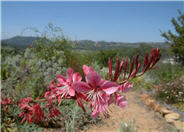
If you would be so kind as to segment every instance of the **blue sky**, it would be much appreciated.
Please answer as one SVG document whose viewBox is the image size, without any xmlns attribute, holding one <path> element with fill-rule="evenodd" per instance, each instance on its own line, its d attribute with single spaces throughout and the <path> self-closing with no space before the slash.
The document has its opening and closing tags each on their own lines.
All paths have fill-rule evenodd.
<svg viewBox="0 0 184 132">
<path fill-rule="evenodd" d="M 85 39 L 97 41 L 103 40 L 107 41 L 136 42 L 152 42 L 165 41 L 160 35 L 160 31 L 166 31 L 170 28 L 173 32 L 174 29 L 171 23 L 171 17 L 177 17 L 178 15 L 177 9 L 184 11 L 184 2 L 180 1 L 176 2 L 176 1 L 165 2 L 161 1 L 149 2 L 132 2 L 134 1 L 127 2 L 123 1 L 115 2 L 103 1 L 105 2 L 73 2 L 68 2 L 2 2 L 2 37 L 3 39 L 12 37 L 16 35 L 21 35 L 22 30 L 29 27 L 35 27 L 41 30 L 50 22 L 57 26 L 61 26 L 63 30 L 64 35 L 68 38 L 72 40 L 81 40 Z M 34 35 L 33 32 L 26 31 L 23 35 L 27 36 Z"/>
</svg>

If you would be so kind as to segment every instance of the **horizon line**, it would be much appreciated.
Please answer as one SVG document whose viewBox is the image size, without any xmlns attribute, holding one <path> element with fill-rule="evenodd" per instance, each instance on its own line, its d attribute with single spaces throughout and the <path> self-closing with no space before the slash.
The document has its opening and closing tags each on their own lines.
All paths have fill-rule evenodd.
<svg viewBox="0 0 184 132">
<path fill-rule="evenodd" d="M 74 40 L 66 38 L 64 39 L 67 39 L 69 41 L 80 41 L 87 40 L 95 42 L 101 42 L 99 41 L 109 42 L 122 43 L 167 43 L 164 41 L 137 41 L 133 42 L 119 41 L 111 41 L 99 40 L 95 41 L 97 40 L 86 39 Z M 11 39 L 17 37 L 38 37 L 42 38 L 39 36 L 29 36 L 18 35 L 8 38 L 2 39 L 1 37 L 1 41 Z"/>
</svg>

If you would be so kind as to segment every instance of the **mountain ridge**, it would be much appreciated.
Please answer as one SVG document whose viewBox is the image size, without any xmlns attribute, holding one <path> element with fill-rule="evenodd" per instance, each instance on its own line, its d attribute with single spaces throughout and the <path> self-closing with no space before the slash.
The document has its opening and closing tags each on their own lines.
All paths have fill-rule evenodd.
<svg viewBox="0 0 184 132">
<path fill-rule="evenodd" d="M 130 42 L 116 42 L 112 41 L 110 42 L 102 41 L 84 40 L 73 40 L 75 41 L 70 40 L 68 41 L 74 45 L 76 49 L 88 49 L 93 50 L 100 49 L 98 50 L 109 49 L 127 48 L 135 48 L 139 46 L 141 44 L 145 44 L 154 47 L 159 47 L 157 48 L 164 47 L 168 47 L 168 45 L 164 42 Z M 24 48 L 29 47 L 29 46 L 34 44 L 35 40 L 37 40 L 41 39 L 40 37 L 26 36 L 17 36 L 7 39 L 5 39 L 1 40 L 2 45 L 12 46 L 18 48 Z"/>
</svg>

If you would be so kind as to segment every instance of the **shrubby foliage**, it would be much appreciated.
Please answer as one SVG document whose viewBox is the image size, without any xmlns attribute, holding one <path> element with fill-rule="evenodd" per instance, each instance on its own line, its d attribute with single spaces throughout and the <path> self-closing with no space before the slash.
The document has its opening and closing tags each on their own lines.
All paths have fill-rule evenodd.
<svg viewBox="0 0 184 132">
<path fill-rule="evenodd" d="M 91 62 L 91 58 L 86 55 L 71 51 L 71 46 L 66 39 L 62 36 L 50 35 L 48 39 L 48 34 L 44 33 L 42 37 L 39 36 L 40 39 L 36 40 L 36 45 L 33 45 L 29 48 L 15 52 L 13 48 L 11 49 L 4 47 L 2 49 L 2 62 L 1 66 L 2 88 L 2 99 L 9 97 L 13 98 L 12 101 L 20 99 L 27 97 L 31 97 L 37 99 L 42 96 L 44 92 L 48 90 L 50 82 L 59 74 L 66 74 L 66 67 L 71 67 L 75 69 L 75 71 L 82 71 L 82 65 L 85 63 Z M 11 128 L 14 128 L 18 131 L 25 131 L 23 130 L 32 131 L 41 130 L 41 127 L 63 127 L 63 130 L 74 131 L 77 129 L 84 129 L 83 125 L 95 122 L 99 118 L 95 119 L 91 119 L 89 111 L 86 113 L 81 112 L 81 109 L 77 109 L 75 115 L 73 115 L 73 109 L 76 104 L 70 101 L 64 101 L 58 109 L 63 112 L 61 113 L 62 121 L 58 118 L 52 119 L 46 123 L 42 123 L 38 125 L 34 124 L 24 125 L 20 125 L 19 122 L 21 121 L 20 118 L 16 118 L 19 113 L 21 112 L 17 106 L 9 108 L 8 113 L 1 112 L 2 122 L 2 127 L 4 131 L 9 130 L 15 130 Z M 57 32 L 62 30 L 55 30 L 52 24 L 47 27 L 52 28 L 52 33 L 56 31 Z M 65 122 L 62 123 L 64 118 Z"/>
<path fill-rule="evenodd" d="M 109 57 L 108 62 L 109 69 L 100 69 L 97 65 L 96 69 L 103 75 L 106 80 L 101 79 L 101 77 L 90 67 L 83 65 L 83 70 L 85 74 L 86 82 L 79 82 L 83 79 L 81 77 L 78 73 L 73 74 L 73 69 L 69 68 L 67 71 L 67 81 L 58 73 L 65 69 L 62 65 L 63 61 L 62 56 L 66 57 L 63 50 L 63 52 L 58 59 L 54 56 L 47 60 L 39 56 L 34 51 L 33 47 L 29 47 L 31 48 L 25 50 L 25 52 L 21 55 L 12 56 L 13 62 L 10 57 L 7 57 L 3 63 L 3 64 L 7 66 L 6 69 L 8 72 L 8 78 L 4 78 L 3 83 L 3 88 L 4 96 L 13 97 L 16 93 L 17 97 L 12 100 L 19 100 L 18 105 L 22 111 L 18 116 L 23 118 L 21 122 L 27 121 L 30 122 L 38 123 L 40 120 L 39 125 L 46 127 L 50 126 L 59 127 L 64 126 L 68 130 L 76 128 L 74 120 L 78 114 L 71 112 L 72 116 L 64 114 L 67 113 L 71 113 L 66 111 L 68 106 L 60 99 L 73 99 L 77 98 L 77 101 L 80 107 L 85 111 L 84 107 L 79 99 L 82 98 L 88 102 L 92 100 L 91 105 L 92 117 L 96 117 L 100 112 L 106 114 L 107 105 L 114 103 L 123 108 L 126 106 L 126 100 L 124 96 L 119 95 L 116 91 L 122 92 L 126 92 L 132 87 L 132 83 L 128 83 L 128 79 L 143 75 L 145 71 L 146 71 L 152 68 L 160 58 L 160 51 L 157 49 L 153 49 L 151 52 L 150 59 L 146 54 L 144 61 L 144 65 L 141 69 L 140 62 L 138 56 L 130 61 L 131 64 L 127 72 L 127 65 L 129 62 L 125 59 L 121 61 L 119 60 L 119 56 L 116 57 L 116 67 L 112 69 L 112 63 Z M 48 102 L 48 104 L 44 106 L 41 102 L 41 106 L 31 98 L 38 99 L 44 92 L 44 96 Z M 62 92 L 62 88 L 56 86 L 61 86 L 66 85 L 66 91 L 70 84 L 73 83 L 71 88 L 75 88 L 77 92 L 68 94 L 65 90 Z M 42 108 L 46 108 L 46 111 L 50 111 L 49 116 L 57 116 L 56 119 L 44 119 L 44 114 Z M 15 116 L 13 112 L 13 114 L 6 112 L 2 114 L 4 124 L 10 116 Z M 59 105 L 65 105 L 58 109 L 51 104 L 51 102 L 55 102 L 57 96 Z M 88 87 L 91 92 L 88 93 L 95 92 L 86 96 L 81 94 L 84 94 L 82 89 Z M 98 82 L 97 86 L 101 87 L 100 91 L 94 91 L 96 85 L 94 79 L 99 79 L 103 82 Z M 66 119 L 63 125 L 57 122 L 61 119 L 57 118 L 60 113 L 64 119 Z M 11 104 L 11 98 L 6 99 L 4 98 L 2 105 Z M 51 83 L 53 76 L 57 76 L 56 77 L 60 83 Z M 122 68 L 124 72 L 123 77 L 119 78 Z M 72 107 L 75 103 L 73 101 L 68 104 Z M 104 98 L 101 103 L 100 100 L 98 102 L 97 95 L 99 99 Z M 9 108 L 14 110 L 18 108 L 11 107 Z M 50 87 L 48 90 L 47 86 L 50 82 Z M 71 78 L 77 81 L 71 82 Z M 9 107 L 3 107 L 3 111 Z M 98 109 L 100 105 L 104 109 Z M 14 121 L 18 122 L 19 118 L 15 119 Z M 138 72 L 140 68 L 141 72 L 139 74 Z M 62 97 L 58 99 L 58 95 Z M 28 104 L 33 102 L 33 105 Z M 74 126 L 70 129 L 69 126 Z M 94 99 L 90 100 L 92 96 Z M 63 114 L 59 111 L 65 112 Z M 5 124 L 4 129 L 7 128 Z M 111 96 L 109 94 L 115 94 Z M 34 114 L 34 120 L 32 119 Z M 41 117 L 43 119 L 40 122 Z M 114 90 L 112 91 L 111 86 Z M 69 121 L 72 119 L 74 121 Z M 51 123 L 54 121 L 56 123 Z M 8 82 L 12 81 L 12 83 Z M 86 97 L 89 96 L 90 98 Z"/>
<path fill-rule="evenodd" d="M 98 52 L 97 53 L 96 58 L 97 62 L 100 67 L 106 66 L 107 68 L 108 64 L 108 62 L 107 64 L 109 57 L 112 58 L 114 64 L 115 60 L 115 59 L 118 53 L 116 50 L 102 50 Z"/>
<path fill-rule="evenodd" d="M 137 130 L 136 121 L 134 120 L 130 120 L 132 121 L 126 122 L 123 121 L 120 125 L 119 130 L 118 128 L 118 132 L 137 132 Z"/>
<path fill-rule="evenodd" d="M 58 29 L 51 24 L 48 27 L 51 33 L 50 35 L 47 33 L 43 33 L 40 37 L 41 39 L 36 40 L 36 44 L 20 52 L 20 51 L 9 55 L 9 51 L 3 50 L 2 54 L 3 54 L 1 74 L 3 87 L 2 85 L 3 100 L 6 96 L 10 97 L 14 97 L 14 100 L 21 99 L 27 97 L 31 97 L 37 100 L 44 92 L 49 90 L 49 85 L 52 80 L 60 73 L 64 76 L 68 67 L 73 68 L 75 72 L 81 72 L 83 81 L 85 80 L 85 75 L 82 68 L 83 64 L 91 65 L 96 72 L 104 79 L 108 80 L 109 76 L 108 62 L 110 57 L 112 61 L 112 75 L 110 78 L 111 80 L 115 76 L 120 76 L 119 80 L 123 79 L 125 68 L 123 65 L 123 71 L 119 70 L 121 60 L 122 58 L 127 65 L 126 69 L 127 73 L 124 79 L 128 78 L 128 73 L 131 72 L 130 77 L 135 77 L 133 73 L 141 74 L 141 72 L 136 71 L 138 64 L 135 60 L 133 62 L 133 55 L 140 54 L 140 59 L 144 59 L 145 53 L 145 49 L 147 52 L 151 51 L 151 47 L 143 44 L 139 47 L 134 49 L 125 48 L 127 49 L 108 50 L 96 51 L 85 51 L 81 52 L 73 49 L 73 45 L 68 42 L 62 35 L 61 30 L 56 30 Z M 19 118 L 15 118 L 19 111 L 18 107 L 12 107 L 8 113 L 0 115 L 3 117 L 2 123 L 5 129 L 13 127 L 17 127 L 18 130 L 23 131 L 28 128 L 30 132 L 43 127 L 57 127 L 62 128 L 63 131 L 74 131 L 77 129 L 85 129 L 85 125 L 91 123 L 95 123 L 99 120 L 90 118 L 90 111 L 86 106 L 87 113 L 84 114 L 80 108 L 76 107 L 76 102 L 69 100 L 65 100 L 58 106 L 58 110 L 61 111 L 61 118 L 57 117 L 42 123 L 35 125 L 22 126 L 18 123 L 21 121 Z M 165 79 L 165 74 L 160 74 L 166 70 L 162 70 L 166 67 L 163 66 L 161 71 L 156 71 L 156 75 L 160 83 L 163 78 L 165 82 L 172 78 L 176 78 L 172 75 L 175 70 L 169 70 L 173 72 Z M 141 66 L 140 69 L 144 70 L 149 63 L 149 59 L 145 57 L 145 66 Z M 150 88 L 152 86 L 145 82 L 145 86 Z M 120 59 L 118 63 L 116 56 L 119 55 Z M 124 56 L 128 56 L 128 61 L 125 60 Z M 150 64 L 147 68 L 149 69 L 151 66 Z M 12 126 L 8 124 L 15 124 Z M 53 31 L 56 34 L 52 34 Z M 137 83 L 138 86 L 141 83 Z M 10 119 L 13 119 L 10 123 Z M 168 51 L 166 49 L 165 53 Z"/>
<path fill-rule="evenodd" d="M 159 65 L 159 67 L 153 71 L 149 73 L 149 76 L 154 80 L 155 84 L 166 83 L 179 77 L 183 75 L 184 74 L 184 70 L 183 66 L 182 66 L 178 64 L 173 64 L 175 65 L 168 63 L 164 63 L 160 62 Z"/>
<path fill-rule="evenodd" d="M 184 97 L 184 89 L 183 85 L 184 79 L 184 67 L 178 64 L 174 64 L 166 63 L 159 62 L 159 68 L 156 69 L 145 74 L 142 78 L 138 78 L 133 80 L 134 86 L 135 88 L 140 89 L 144 88 L 145 89 L 149 91 L 152 91 L 152 96 L 153 96 L 157 99 L 162 101 L 168 104 L 172 104 L 173 106 L 178 108 L 182 111 L 184 111 L 183 103 Z"/>
<path fill-rule="evenodd" d="M 156 94 L 157 97 L 161 99 L 167 103 L 172 104 L 176 103 L 180 103 L 184 102 L 184 76 L 180 77 L 176 79 L 165 84 L 161 84 L 159 89 L 158 90 Z"/>
<path fill-rule="evenodd" d="M 32 49 L 26 49 L 23 55 L 24 56 L 18 55 L 12 57 L 8 56 L 7 56 L 4 62 L 2 62 L 2 65 L 4 65 L 3 69 L 6 74 L 3 81 L 2 79 L 3 85 L 2 91 L 7 90 L 7 93 L 12 95 L 13 96 L 16 94 L 22 96 L 19 98 L 23 98 L 31 95 L 34 99 L 35 98 L 39 96 L 43 93 L 50 83 L 50 82 L 53 78 L 55 76 L 63 71 L 65 71 L 65 69 L 63 65 L 63 60 L 64 59 L 60 58 L 56 61 L 56 57 L 53 56 L 51 60 L 49 61 L 46 60 L 41 58 L 37 58 L 35 54 L 33 53 Z M 14 92 L 11 91 L 13 90 Z"/>
<path fill-rule="evenodd" d="M 169 43 L 171 48 L 170 48 L 172 53 L 173 53 L 176 58 L 176 60 L 180 61 L 183 65 L 184 63 L 184 13 L 182 13 L 179 9 L 178 12 L 180 16 L 176 18 L 172 18 L 172 20 L 171 21 L 177 34 L 171 32 L 171 30 L 168 30 L 167 34 L 166 32 L 162 33 L 162 36 L 166 39 L 167 43 Z"/>
</svg>

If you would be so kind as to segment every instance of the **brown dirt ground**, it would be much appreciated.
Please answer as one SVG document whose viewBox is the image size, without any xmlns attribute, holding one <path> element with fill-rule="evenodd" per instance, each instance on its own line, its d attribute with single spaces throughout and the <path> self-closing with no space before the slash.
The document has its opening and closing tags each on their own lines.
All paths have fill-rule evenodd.
<svg viewBox="0 0 184 132">
<path fill-rule="evenodd" d="M 101 117 L 103 121 L 102 123 L 95 124 L 88 127 L 87 132 L 117 132 L 118 128 L 119 128 L 122 121 L 127 122 L 128 122 L 131 120 L 135 119 L 137 128 L 138 128 L 138 132 L 162 132 L 163 130 L 163 128 L 167 127 L 167 123 L 164 120 L 158 113 L 154 113 L 153 111 L 148 109 L 147 107 L 142 104 L 140 100 L 137 96 L 139 95 L 138 93 L 134 91 L 135 92 L 128 92 L 126 95 L 126 97 L 128 101 L 128 105 L 127 107 L 123 109 L 115 105 L 112 105 L 108 108 L 111 110 L 109 119 L 104 117 L 105 116 L 101 116 Z"/>
</svg>

